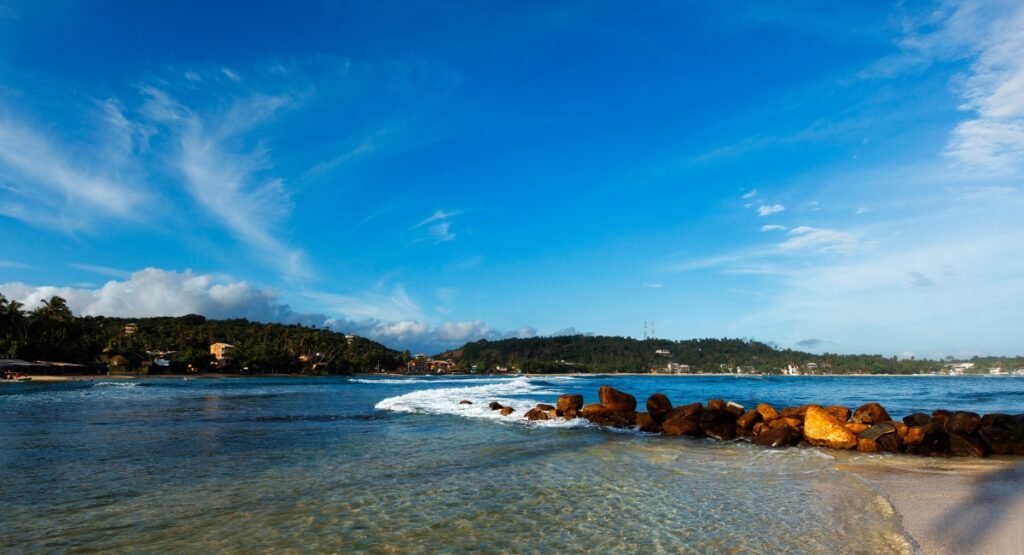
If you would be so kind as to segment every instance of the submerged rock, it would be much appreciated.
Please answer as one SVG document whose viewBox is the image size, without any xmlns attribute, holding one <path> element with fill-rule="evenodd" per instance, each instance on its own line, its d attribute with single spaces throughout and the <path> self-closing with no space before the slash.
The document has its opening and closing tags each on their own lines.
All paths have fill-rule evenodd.
<svg viewBox="0 0 1024 555">
<path fill-rule="evenodd" d="M 462 400 L 458 403 L 461 405 L 472 405 L 473 403 L 471 401 L 467 400 Z"/>
<path fill-rule="evenodd" d="M 502 407 L 500 410 L 500 414 L 503 416 L 507 416 L 512 414 L 515 410 L 514 408 L 510 407 Z"/>
<path fill-rule="evenodd" d="M 804 422 L 804 437 L 812 445 L 840 449 L 853 449 L 857 444 L 857 436 L 845 428 L 844 423 L 829 412 L 819 407 L 809 406 L 806 411 Z"/>
<path fill-rule="evenodd" d="M 598 391 L 600 404 L 609 409 L 615 412 L 628 412 L 635 411 L 637 403 L 635 398 L 631 395 L 607 386 L 601 386 Z"/>
<path fill-rule="evenodd" d="M 501 410 L 503 407 L 500 403 L 496 402 L 492 402 L 488 405 L 491 411 L 492 410 Z"/>
<path fill-rule="evenodd" d="M 891 421 L 892 419 L 882 405 L 876 402 L 872 402 L 863 405 L 857 409 L 852 416 L 852 421 L 859 422 L 871 425 L 878 424 L 884 422 Z"/>
</svg>

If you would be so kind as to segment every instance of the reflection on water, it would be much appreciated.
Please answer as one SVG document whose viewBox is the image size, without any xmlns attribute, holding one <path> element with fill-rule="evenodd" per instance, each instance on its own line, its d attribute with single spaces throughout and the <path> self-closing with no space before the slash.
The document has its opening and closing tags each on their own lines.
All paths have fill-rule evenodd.
<svg viewBox="0 0 1024 555">
<path fill-rule="evenodd" d="M 659 382 L 649 378 L 519 379 L 455 382 L 425 380 L 354 383 L 341 379 L 151 381 L 128 387 L 93 384 L 34 385 L 0 391 L 0 483 L 5 506 L 0 524 L 0 552 L 99 550 L 116 552 L 303 551 L 380 552 L 707 552 L 902 553 L 911 549 L 890 506 L 857 476 L 835 470 L 831 457 L 816 450 L 769 451 L 749 446 L 606 432 L 592 428 L 552 429 L 491 419 L 478 401 L 494 396 L 522 406 L 576 389 L 592 399 L 598 383 L 608 383 L 641 395 L 665 389 L 677 403 L 716 395 L 748 402 L 749 397 L 798 398 L 824 392 L 852 398 L 853 385 L 807 386 L 791 380 L 770 391 L 752 389 L 751 380 L 691 378 Z M 895 413 L 914 411 L 919 398 L 891 409 Z M 462 397 L 475 403 L 453 408 Z"/>
</svg>

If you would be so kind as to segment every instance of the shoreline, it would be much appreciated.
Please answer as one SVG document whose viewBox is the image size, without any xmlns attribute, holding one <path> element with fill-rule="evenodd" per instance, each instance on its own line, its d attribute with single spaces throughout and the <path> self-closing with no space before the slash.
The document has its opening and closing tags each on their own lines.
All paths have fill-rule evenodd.
<svg viewBox="0 0 1024 555">
<path fill-rule="evenodd" d="M 888 501 L 900 520 L 903 528 L 921 553 L 928 555 L 971 553 L 975 555 L 998 555 L 1024 552 L 1024 529 L 1018 525 L 1024 521 L 1024 463 L 1005 457 L 993 457 L 985 459 L 907 458 L 895 456 L 846 456 L 840 453 L 834 466 L 839 470 L 855 474 Z"/>
</svg>

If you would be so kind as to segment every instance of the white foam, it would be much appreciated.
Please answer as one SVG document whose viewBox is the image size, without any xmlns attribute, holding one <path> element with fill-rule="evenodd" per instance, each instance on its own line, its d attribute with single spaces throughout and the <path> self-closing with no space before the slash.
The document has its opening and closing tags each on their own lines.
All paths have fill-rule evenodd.
<svg viewBox="0 0 1024 555">
<path fill-rule="evenodd" d="M 123 387 L 121 388 L 136 387 L 138 384 L 138 382 L 124 382 L 104 381 L 93 383 L 93 387 Z"/>
<path fill-rule="evenodd" d="M 411 377 L 407 378 L 370 378 L 366 379 L 354 378 L 348 379 L 349 383 L 372 384 L 437 384 L 441 383 L 462 384 L 481 384 L 505 381 L 508 381 L 515 378 L 503 378 L 499 377 L 491 378 L 438 378 Z"/>
<path fill-rule="evenodd" d="M 488 384 L 465 387 L 426 389 L 384 399 L 376 404 L 375 409 L 399 412 L 450 415 L 454 415 L 473 418 L 519 422 L 526 422 L 524 414 L 540 401 L 525 396 L 558 395 L 559 392 L 546 390 L 530 382 L 529 378 L 519 377 Z M 569 421 L 558 420 L 532 422 L 530 424 L 553 427 L 573 427 L 587 424 L 582 418 Z M 502 416 L 499 411 L 491 410 L 488 405 L 493 401 L 514 408 L 515 412 L 508 416 Z M 459 404 L 463 400 L 469 400 L 473 404 Z"/>
</svg>

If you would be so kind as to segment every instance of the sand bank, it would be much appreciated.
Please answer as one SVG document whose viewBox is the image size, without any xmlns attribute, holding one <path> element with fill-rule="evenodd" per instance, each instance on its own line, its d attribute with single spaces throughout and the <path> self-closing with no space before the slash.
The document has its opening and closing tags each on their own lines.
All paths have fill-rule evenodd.
<svg viewBox="0 0 1024 555">
<path fill-rule="evenodd" d="M 855 456 L 836 464 L 838 468 L 858 474 L 889 500 L 902 518 L 904 528 L 913 537 L 924 555 L 964 554 L 983 555 L 1000 555 L 1024 552 L 1024 461 L 1002 459 L 937 459 L 889 456 Z"/>
</svg>

